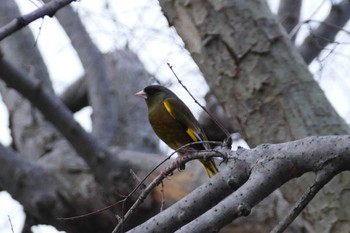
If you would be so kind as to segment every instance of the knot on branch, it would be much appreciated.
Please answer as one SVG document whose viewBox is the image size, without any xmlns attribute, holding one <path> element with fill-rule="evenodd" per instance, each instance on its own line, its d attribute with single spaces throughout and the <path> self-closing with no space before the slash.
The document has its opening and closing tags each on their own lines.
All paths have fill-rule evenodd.
<svg viewBox="0 0 350 233">
<path fill-rule="evenodd" d="M 177 218 L 181 221 L 186 221 L 187 217 L 187 215 L 185 211 L 179 211 L 178 215 L 177 213 Z"/>
<path fill-rule="evenodd" d="M 237 207 L 239 215 L 242 216 L 248 216 L 250 214 L 251 210 L 251 206 L 247 203 L 242 203 Z"/>
<path fill-rule="evenodd" d="M 227 180 L 227 183 L 229 187 L 235 190 L 236 189 L 241 185 L 241 183 L 238 178 L 233 176 L 229 176 Z"/>
</svg>

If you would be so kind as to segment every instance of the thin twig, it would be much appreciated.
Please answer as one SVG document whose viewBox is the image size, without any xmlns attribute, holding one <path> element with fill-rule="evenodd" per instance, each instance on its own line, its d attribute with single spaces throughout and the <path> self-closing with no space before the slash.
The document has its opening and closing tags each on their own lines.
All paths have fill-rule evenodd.
<svg viewBox="0 0 350 233">
<path fill-rule="evenodd" d="M 309 187 L 307 191 L 303 193 L 303 194 L 288 214 L 274 227 L 270 233 L 283 233 L 286 229 L 309 203 L 314 197 L 337 173 L 333 168 L 327 168 L 329 169 L 325 168 L 317 173 L 316 176 L 314 183 Z"/>
<path fill-rule="evenodd" d="M 221 145 L 221 143 L 220 142 L 212 141 L 201 141 L 199 142 L 195 142 L 189 143 L 179 148 L 168 156 L 161 162 L 150 171 L 143 179 L 139 181 L 138 185 L 126 196 L 121 200 L 105 207 L 92 212 L 75 216 L 62 218 L 56 218 L 59 220 L 65 220 L 63 221 L 71 220 L 75 220 L 93 215 L 97 214 L 110 209 L 115 206 L 121 203 L 125 203 L 138 189 L 145 190 L 144 183 L 149 176 L 153 173 L 176 153 L 181 150 L 185 149 L 193 145 L 205 143 L 216 144 Z M 205 152 L 211 153 L 213 152 L 217 153 L 216 157 L 220 156 L 224 159 L 226 158 L 223 154 L 216 150 L 210 150 Z M 186 163 L 191 160 L 196 159 L 189 156 L 189 160 L 181 163 Z M 125 218 L 123 215 L 121 222 L 125 222 L 124 218 Z M 202 157 L 206 157 L 205 155 Z M 166 175 L 170 175 L 170 172 L 169 174 Z"/>
<path fill-rule="evenodd" d="M 161 193 L 161 201 L 160 212 L 162 212 L 164 210 L 165 200 L 164 186 L 164 182 L 162 180 L 161 185 L 161 191 L 160 189 Z"/>
<path fill-rule="evenodd" d="M 311 25 L 309 24 L 313 22 L 315 23 L 322 24 L 329 27 L 330 28 L 332 28 L 336 30 L 341 31 L 349 35 L 350 33 L 350 31 L 345 29 L 344 28 L 334 24 L 328 22 L 317 20 L 312 19 L 308 19 L 306 20 L 301 22 L 296 25 L 290 33 L 289 36 L 291 37 L 295 36 L 296 32 L 300 29 L 301 26 L 306 24 L 310 26 Z M 310 27 L 309 26 L 309 30 L 312 31 L 314 30 Z"/>
<path fill-rule="evenodd" d="M 81 218 L 90 216 L 107 210 L 121 203 L 123 203 L 128 200 L 128 198 L 132 196 L 140 187 L 144 185 L 144 183 L 149 176 L 158 168 L 168 160 L 176 153 L 176 151 L 172 153 L 169 156 L 161 162 L 148 173 L 138 184 L 130 193 L 121 200 L 110 205 L 95 211 L 88 213 L 76 216 L 63 218 L 58 218 L 58 220 L 75 220 Z M 144 189 L 143 186 L 142 189 Z"/>
<path fill-rule="evenodd" d="M 8 215 L 8 220 L 10 224 L 11 230 L 12 233 L 14 233 L 14 229 L 13 226 L 10 215 Z"/>
<path fill-rule="evenodd" d="M 308 20 L 306 20 L 306 21 L 298 23 L 290 32 L 289 34 L 290 38 L 293 38 L 299 30 L 302 24 L 307 23 Z M 317 6 L 317 7 L 308 18 L 310 19 L 315 16 L 317 12 L 321 9 L 322 5 L 324 5 L 327 1 L 328 0 L 323 0 L 322 3 L 321 2 L 319 6 Z"/>
<path fill-rule="evenodd" d="M 225 134 L 228 139 L 230 137 L 230 133 L 228 131 L 216 117 L 211 113 L 202 105 L 201 105 L 182 82 L 177 75 L 173 69 L 172 65 L 169 63 L 167 63 L 168 66 L 180 84 L 186 91 L 191 97 L 195 102 L 198 105 L 204 110 L 213 121 Z"/>
<path fill-rule="evenodd" d="M 187 156 L 181 158 L 180 163 L 180 165 L 175 163 L 174 163 L 170 166 L 166 168 L 147 186 L 139 196 L 138 198 L 123 217 L 122 219 L 117 225 L 112 232 L 113 233 L 122 232 L 121 229 L 123 225 L 132 215 L 142 203 L 155 187 L 162 183 L 163 180 L 167 177 L 173 174 L 173 172 L 184 164 L 192 160 L 209 158 L 210 157 L 215 157 L 224 154 L 214 150 L 209 152 L 207 151 L 199 151 L 192 153 L 191 153 Z M 187 144 L 181 147 L 169 156 L 166 160 L 168 160 L 174 153 L 187 147 L 191 144 Z M 156 168 L 152 170 L 153 172 Z M 157 168 L 160 166 L 159 164 Z"/>
<path fill-rule="evenodd" d="M 47 15 L 47 16 L 51 17 L 61 8 L 62 8 L 77 0 L 54 0 L 37 9 L 28 14 L 18 17 L 14 19 L 10 22 L 4 26 L 0 28 L 0 41 L 2 40 L 16 31 L 26 26 L 30 23 L 40 18 L 42 18 Z"/>
<path fill-rule="evenodd" d="M 44 18 L 42 18 L 40 26 L 37 34 L 35 40 L 34 47 L 37 46 L 38 41 L 42 31 L 44 23 Z"/>
</svg>

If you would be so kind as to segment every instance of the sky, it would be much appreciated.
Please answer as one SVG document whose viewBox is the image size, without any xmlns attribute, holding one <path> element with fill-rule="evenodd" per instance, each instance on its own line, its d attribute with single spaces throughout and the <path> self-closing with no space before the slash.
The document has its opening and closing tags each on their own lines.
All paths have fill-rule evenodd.
<svg viewBox="0 0 350 233">
<path fill-rule="evenodd" d="M 163 16 L 157 1 L 153 0 L 123 1 L 111 1 L 106 9 L 106 0 L 97 1 L 93 0 L 81 0 L 71 4 L 84 20 L 88 30 L 101 51 L 108 52 L 118 48 L 122 48 L 127 45 L 137 53 L 149 72 L 157 77 L 161 77 L 163 83 L 172 84 L 170 88 L 181 96 L 188 96 L 185 92 L 176 82 L 166 63 L 170 62 L 178 75 L 203 104 L 203 97 L 208 89 L 200 72 L 184 48 L 183 43 L 173 28 L 169 28 L 166 20 Z M 60 93 L 84 73 L 76 54 L 73 50 L 68 39 L 54 18 L 45 17 L 44 20 L 39 19 L 30 26 L 38 40 L 37 46 L 43 51 L 43 55 L 49 70 L 56 93 Z M 348 94 L 350 89 L 350 80 L 346 74 L 350 74 L 348 51 L 349 36 L 345 33 L 341 33 L 336 39 L 342 43 L 337 44 L 331 54 L 328 53 L 333 47 L 321 55 L 320 61 L 312 63 L 309 68 L 329 99 L 340 115 L 350 122 L 350 99 Z M 15 233 L 20 232 L 24 219 L 23 208 L 5 192 L 0 192 L 0 232 L 12 232 L 11 224 Z M 322 20 L 330 9 L 329 1 L 319 0 L 304 0 L 302 12 L 302 19 L 309 19 Z M 8 126 L 8 115 L 4 106 L 0 104 L 0 142 L 7 145 L 11 142 Z M 86 108 L 74 116 L 87 130 L 91 129 L 90 115 L 92 109 Z M 42 4 L 36 0 L 16 0 L 20 6 L 23 13 L 28 13 Z M 183 99 L 198 117 L 200 109 L 188 98 Z M 301 32 L 296 41 L 301 42 L 309 30 L 307 25 L 301 24 Z M 52 227 L 35 227 L 35 232 L 55 232 Z M 277 11 L 277 0 L 269 0 L 273 12 Z"/>
</svg>

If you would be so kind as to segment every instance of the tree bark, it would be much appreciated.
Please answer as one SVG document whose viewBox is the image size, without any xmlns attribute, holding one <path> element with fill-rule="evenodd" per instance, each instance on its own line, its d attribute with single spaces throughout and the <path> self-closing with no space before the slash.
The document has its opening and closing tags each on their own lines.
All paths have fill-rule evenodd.
<svg viewBox="0 0 350 233">
<path fill-rule="evenodd" d="M 227 155 L 229 159 L 226 167 L 218 174 L 172 206 L 130 231 L 134 233 L 145 232 L 195 232 L 199 233 L 206 232 L 219 232 L 222 227 L 241 217 L 255 213 L 255 218 L 259 218 L 255 208 L 256 204 L 269 195 L 275 190 L 289 180 L 310 171 L 315 173 L 316 177 L 307 189 L 303 190 L 305 196 L 315 195 L 309 191 L 314 187 L 322 188 L 325 183 L 341 172 L 350 169 L 349 145 L 350 147 L 349 135 L 342 136 L 314 136 L 290 142 L 278 144 L 264 144 L 249 150 L 240 148 L 236 151 L 224 149 L 219 151 Z M 265 218 L 265 222 L 258 225 L 246 225 L 248 228 L 232 228 L 230 232 L 266 232 L 270 232 L 273 222 Z M 295 204 L 296 208 L 308 203 L 306 198 Z M 288 212 L 275 212 L 277 218 L 283 218 Z M 305 232 L 299 229 L 293 232 Z M 244 222 L 249 221 L 244 217 Z"/>
<path fill-rule="evenodd" d="M 270 11 L 265 1 L 201 1 L 185 2 L 161 0 L 160 3 L 170 25 L 173 25 L 184 41 L 187 48 L 204 75 L 212 91 L 223 106 L 228 117 L 248 143 L 252 147 L 265 142 L 273 143 L 293 140 L 311 135 L 349 134 L 349 128 L 334 110 L 318 85 L 313 79 L 300 55 L 290 41 L 282 28 Z M 339 174 L 328 187 L 337 187 L 337 191 L 332 193 L 332 198 L 326 190 L 319 196 L 324 198 L 327 193 L 327 201 L 329 206 L 337 206 L 342 201 L 341 190 L 349 185 L 349 178 L 344 174 Z M 309 205 L 308 211 L 313 211 L 305 214 L 314 216 L 313 220 L 318 219 L 323 219 L 323 223 L 331 228 L 342 222 L 342 218 L 337 219 L 338 223 L 334 222 L 333 216 L 311 210 L 316 209 L 320 210 L 321 204 L 315 201 Z M 305 183 L 310 183 L 310 176 L 305 176 L 298 188 L 289 188 L 289 190 L 304 190 Z M 326 232 L 325 228 L 314 221 L 310 221 L 316 232 Z M 335 208 L 331 210 L 339 213 L 339 209 Z M 293 193 L 296 198 L 298 193 Z"/>
</svg>

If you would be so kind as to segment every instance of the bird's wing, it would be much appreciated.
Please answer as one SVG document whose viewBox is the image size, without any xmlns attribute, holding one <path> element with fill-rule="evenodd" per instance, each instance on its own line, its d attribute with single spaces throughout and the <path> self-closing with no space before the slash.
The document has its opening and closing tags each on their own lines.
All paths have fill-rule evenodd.
<svg viewBox="0 0 350 233">
<path fill-rule="evenodd" d="M 164 99 L 163 104 L 168 113 L 176 120 L 181 124 L 183 125 L 186 130 L 186 132 L 191 138 L 194 142 L 201 141 L 207 141 L 206 135 L 205 135 L 198 122 L 195 118 L 192 113 L 188 108 L 181 100 L 173 98 L 169 98 L 165 100 Z M 204 146 L 206 150 L 210 147 L 206 144 L 202 146 Z"/>
</svg>

